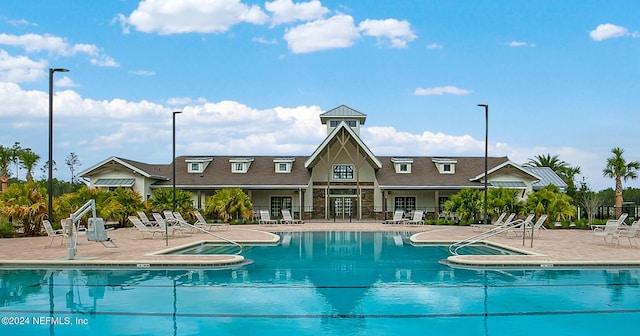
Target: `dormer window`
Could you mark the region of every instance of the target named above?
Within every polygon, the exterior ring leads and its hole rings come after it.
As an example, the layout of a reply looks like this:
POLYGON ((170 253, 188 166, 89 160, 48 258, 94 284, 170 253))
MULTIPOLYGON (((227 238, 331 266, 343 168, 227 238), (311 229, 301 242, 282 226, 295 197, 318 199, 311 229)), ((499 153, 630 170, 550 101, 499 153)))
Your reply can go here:
POLYGON ((184 159, 187 164, 187 169, 188 173, 203 173, 206 168, 211 161, 213 161, 213 158, 193 158, 189 159, 184 159))
POLYGON ((251 164, 254 160, 254 158, 238 158, 234 159, 230 159, 229 162, 231 163, 231 167, 232 173, 247 173, 251 164))
POLYGON ((278 173, 291 173, 293 162, 296 160, 293 158, 275 158, 273 161, 275 165, 275 172, 278 173))
POLYGON ((437 169, 440 174, 455 174, 455 166, 457 162, 457 160, 449 158, 433 158, 432 161, 436 166, 437 169))
POLYGON ((392 163, 394 164, 395 172, 401 174, 399 173, 404 173, 406 174, 411 173, 411 169, 413 161, 413 159, 411 158, 391 158, 392 163))
POLYGON ((356 128, 357 126, 357 121, 355 120, 330 120, 329 122, 329 126, 332 128, 334 128, 338 126, 340 122, 345 122, 347 125, 348 126, 352 128, 356 128))

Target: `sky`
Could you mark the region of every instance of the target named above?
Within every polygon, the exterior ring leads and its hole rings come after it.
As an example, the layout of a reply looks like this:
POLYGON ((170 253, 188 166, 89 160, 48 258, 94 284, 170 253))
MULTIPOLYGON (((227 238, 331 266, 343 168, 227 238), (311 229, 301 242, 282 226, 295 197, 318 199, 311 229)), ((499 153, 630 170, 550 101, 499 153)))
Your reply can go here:
MULTIPOLYGON (((486 122, 483 104, 488 104, 488 156, 506 156, 520 165, 539 155, 553 155, 582 171, 576 182, 584 181, 595 191, 614 187, 614 181, 601 175, 613 147, 623 148, 626 161, 639 161, 640 81, 640 2, 633 0, 545 0, 531 1, 469 0, 447 1, 406 0, 350 1, 159 0, 66 1, 3 0, 0 4, 0 145, 11 146, 16 142, 40 155, 39 168, 48 161, 49 68, 64 68, 70 71, 53 73, 53 147, 57 178, 68 180, 71 174, 64 162, 71 152, 77 155, 81 164, 76 173, 114 156, 150 163, 171 163, 173 110, 184 112, 176 115, 176 155, 311 155, 326 135, 326 126, 320 124, 319 114, 343 104, 368 115, 360 136, 376 156, 484 156, 486 122)), ((624 187, 640 187, 639 179, 625 182, 624 187)), ((45 175, 39 169, 33 173, 37 178, 45 175)))

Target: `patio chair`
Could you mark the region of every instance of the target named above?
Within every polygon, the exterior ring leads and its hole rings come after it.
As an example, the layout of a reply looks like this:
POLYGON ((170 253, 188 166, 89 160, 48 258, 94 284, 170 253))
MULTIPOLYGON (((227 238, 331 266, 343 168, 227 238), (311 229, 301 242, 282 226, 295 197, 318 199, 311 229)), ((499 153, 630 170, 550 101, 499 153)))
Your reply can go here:
POLYGON ((628 240, 631 247, 639 247, 637 242, 636 237, 640 231, 640 221, 634 221, 631 226, 619 226, 617 230, 612 234, 612 243, 615 239, 616 243, 616 247, 620 245, 620 238, 625 238, 628 240))
POLYGON ((613 236, 616 232, 620 226, 617 220, 608 220, 604 226, 592 226, 593 231, 593 235, 592 240, 596 238, 602 237, 605 243, 609 243, 606 238, 612 238, 611 242, 613 242, 613 236))
POLYGON ((402 224, 406 222, 406 219, 404 219, 404 211, 402 210, 396 210, 394 213, 393 219, 388 220, 384 221, 384 224, 402 224))
POLYGON ((301 220, 299 220, 293 219, 293 218, 289 210, 287 209, 283 209, 282 211, 281 209, 282 217, 282 223, 285 224, 301 224, 305 223, 301 220))
POLYGON ((46 232, 49 239, 48 240, 48 244, 45 245, 45 247, 51 247, 52 244, 54 240, 58 237, 60 237, 60 245, 62 245, 64 241, 67 237, 66 238, 66 234, 63 229, 58 229, 54 230, 49 220, 44 219, 43 222, 43 226, 46 232))
POLYGON ((152 239, 155 237, 155 234, 160 234, 162 238, 165 234, 165 230, 158 227, 150 227, 145 225, 142 221, 142 220, 135 216, 128 216, 129 221, 133 224, 135 229, 140 233, 142 238, 144 239, 145 238, 145 234, 150 234, 152 239))
POLYGON ((496 222, 489 224, 472 224, 471 226, 473 231, 479 232, 480 231, 488 230, 511 223, 513 219, 516 215, 515 213, 511 213, 505 220, 506 213, 502 213, 496 221, 496 222))
POLYGON ((149 219, 146 214, 142 211, 137 211, 138 216, 142 223, 147 226, 157 226, 157 224, 156 222, 149 219))
POLYGON ((176 225, 170 225, 170 223, 159 213, 154 212, 153 215, 154 218, 160 228, 167 231, 168 232, 172 235, 175 235, 177 231, 178 232, 183 236, 185 236, 185 231, 187 231, 184 227, 180 227, 176 225))
POLYGON ((421 225, 425 223, 423 218, 424 212, 423 210, 414 210, 413 215, 411 220, 407 221, 407 224, 414 225, 421 225))
POLYGON ((531 237, 531 235, 538 236, 543 228, 543 225, 546 220, 548 216, 546 214, 542 214, 534 224, 530 221, 523 223, 524 228, 520 225, 519 227, 510 229, 506 232, 508 237, 522 237, 524 232, 525 237, 531 237))
POLYGON ((193 224, 199 227, 201 227, 207 230, 210 230, 214 228, 218 230, 228 230, 230 224, 226 223, 211 223, 207 221, 204 217, 198 210, 194 210, 193 212, 196 217, 197 221, 193 224))
POLYGON ((260 215, 259 224, 266 225, 278 224, 277 223, 277 221, 270 218, 270 212, 267 210, 260 210, 260 215))

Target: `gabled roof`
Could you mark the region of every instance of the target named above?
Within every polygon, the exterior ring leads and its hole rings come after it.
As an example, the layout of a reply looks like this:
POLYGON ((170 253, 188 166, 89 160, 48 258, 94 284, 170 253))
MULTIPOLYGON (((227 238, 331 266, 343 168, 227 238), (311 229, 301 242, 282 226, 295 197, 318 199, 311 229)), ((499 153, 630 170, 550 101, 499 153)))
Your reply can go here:
POLYGON ((382 168, 382 163, 371 151, 364 143, 351 127, 347 126, 347 123, 342 122, 337 126, 332 131, 324 140, 308 159, 304 163, 305 168, 312 168, 317 162, 322 152, 331 144, 336 141, 336 135, 343 130, 349 133, 350 137, 355 141, 358 148, 365 152, 367 156, 367 159, 374 169, 378 169, 382 168))
POLYGON ((358 120, 362 126, 365 122, 367 115, 356 110, 343 104, 324 113, 320 114, 320 119, 322 124, 326 124, 328 120, 333 119, 354 119, 358 120))
MULTIPOLYGON (((522 173, 523 175, 528 176, 533 180, 540 180, 540 178, 531 172, 526 170, 521 166, 509 160, 492 168, 488 169, 487 175, 491 175, 493 173, 503 169, 513 169, 518 172, 522 173)), ((484 178, 484 168, 483 171, 478 175, 470 179, 472 181, 479 181, 484 178)))
POLYGON ((112 156, 85 170, 78 174, 80 177, 93 175, 97 170, 102 169, 109 165, 117 164, 129 169, 136 173, 148 178, 156 179, 161 180, 168 180, 169 178, 163 175, 160 175, 161 171, 157 165, 148 164, 136 161, 121 158, 112 156))

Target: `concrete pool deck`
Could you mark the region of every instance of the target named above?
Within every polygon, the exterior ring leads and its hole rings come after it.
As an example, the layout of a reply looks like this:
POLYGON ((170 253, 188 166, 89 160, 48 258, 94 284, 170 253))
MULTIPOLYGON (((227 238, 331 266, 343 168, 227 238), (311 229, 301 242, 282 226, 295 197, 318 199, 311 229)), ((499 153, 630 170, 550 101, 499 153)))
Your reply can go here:
MULTIPOLYGON (((196 256, 174 255, 162 255, 156 253, 204 241, 217 241, 213 236, 199 233, 184 237, 169 237, 167 246, 164 238, 142 239, 136 229, 125 228, 107 232, 119 248, 105 248, 102 244, 88 241, 80 234, 75 260, 67 260, 67 241, 60 245, 60 238, 56 238, 51 247, 45 247, 50 237, 39 237, 0 239, 0 267, 32 267, 186 267, 216 267, 241 263, 244 258, 234 255, 204 255, 196 256)), ((532 248, 530 239, 526 239, 524 246, 522 238, 509 238, 499 235, 486 239, 488 243, 528 253, 528 255, 466 255, 449 257, 449 262, 465 267, 488 267, 492 268, 509 267, 586 267, 590 266, 621 267, 640 267, 640 248, 631 245, 627 239, 620 239, 619 244, 605 244, 603 237, 594 237, 592 230, 564 229, 544 230, 534 238, 532 248)), ((394 225, 370 222, 313 222, 300 225, 274 225, 268 226, 250 225, 232 226, 226 231, 213 231, 219 235, 239 243, 276 244, 279 238, 272 232, 301 231, 368 231, 397 232, 411 234, 413 242, 447 245, 478 233, 470 227, 424 225, 420 226, 394 225)))

